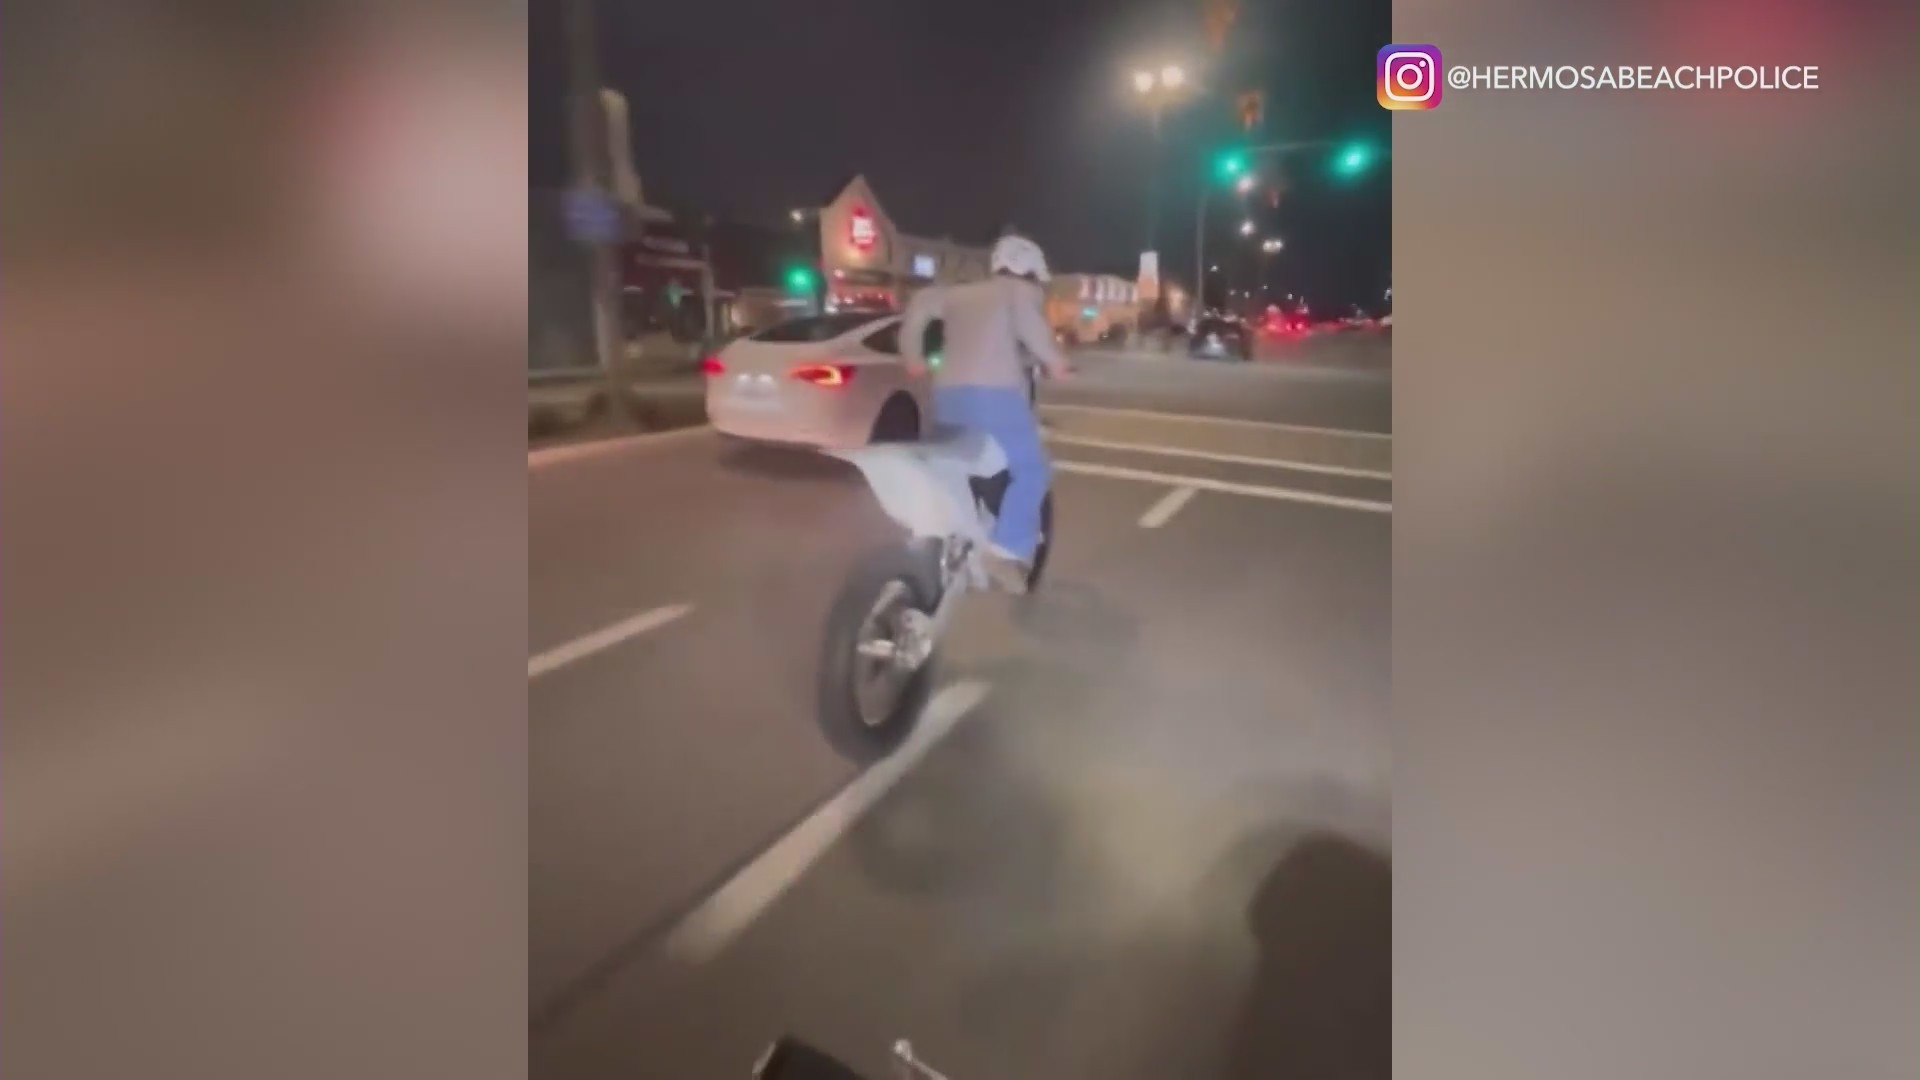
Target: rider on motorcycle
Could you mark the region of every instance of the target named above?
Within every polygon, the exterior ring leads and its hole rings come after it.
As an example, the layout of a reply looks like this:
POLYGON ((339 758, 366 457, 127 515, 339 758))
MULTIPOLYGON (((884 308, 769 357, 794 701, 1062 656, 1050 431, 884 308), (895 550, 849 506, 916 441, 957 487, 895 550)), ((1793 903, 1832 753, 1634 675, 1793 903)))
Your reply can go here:
POLYGON ((1049 487, 1051 468, 1029 396, 1025 353, 1037 358, 1054 378, 1065 378, 1072 369, 1059 349, 1043 314, 1044 286, 1050 277, 1042 249, 1030 239, 1010 234, 998 240, 990 256, 991 277, 982 281, 923 289, 911 300, 903 320, 900 345, 911 361, 923 362, 925 330, 936 319, 944 321, 944 349, 933 392, 933 408, 938 425, 978 431, 994 438, 1004 454, 1010 479, 995 526, 985 566, 996 583, 1012 592, 1023 593, 1040 538, 1041 509, 1049 487))

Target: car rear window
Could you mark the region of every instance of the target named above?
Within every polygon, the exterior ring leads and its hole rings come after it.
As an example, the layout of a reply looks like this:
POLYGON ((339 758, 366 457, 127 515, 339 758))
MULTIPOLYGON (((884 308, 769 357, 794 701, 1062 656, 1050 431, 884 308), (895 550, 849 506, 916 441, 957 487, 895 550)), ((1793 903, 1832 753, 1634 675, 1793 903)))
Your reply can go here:
POLYGON ((869 349, 885 355, 899 355, 899 337, 901 322, 892 321, 863 339, 863 344, 869 349))
POLYGON ((814 343, 828 341, 877 321, 876 314, 869 313, 845 313, 803 318, 781 323, 751 336, 751 340, 770 343, 814 343))
MULTIPOLYGON (((867 348, 886 355, 900 355, 900 334, 902 322, 895 320, 865 338, 864 343, 867 348)), ((923 338, 922 355, 928 357, 939 356, 944 342, 944 323, 937 319, 930 322, 923 338)))

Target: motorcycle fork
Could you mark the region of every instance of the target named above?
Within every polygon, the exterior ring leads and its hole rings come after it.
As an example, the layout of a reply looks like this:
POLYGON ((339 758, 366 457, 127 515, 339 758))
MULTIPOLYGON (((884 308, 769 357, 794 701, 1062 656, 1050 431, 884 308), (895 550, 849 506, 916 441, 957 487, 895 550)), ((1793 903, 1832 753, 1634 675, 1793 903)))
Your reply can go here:
POLYGON ((918 663, 924 663, 944 633, 959 605, 959 600, 972 586, 977 568, 974 564, 972 546, 963 540, 947 540, 937 544, 931 552, 942 586, 934 609, 915 630, 920 642, 918 663))
POLYGON ((943 588, 931 618, 929 632, 936 641, 947 627, 962 595, 971 588, 976 570, 972 545, 964 540, 951 539, 941 544, 939 557, 943 588))

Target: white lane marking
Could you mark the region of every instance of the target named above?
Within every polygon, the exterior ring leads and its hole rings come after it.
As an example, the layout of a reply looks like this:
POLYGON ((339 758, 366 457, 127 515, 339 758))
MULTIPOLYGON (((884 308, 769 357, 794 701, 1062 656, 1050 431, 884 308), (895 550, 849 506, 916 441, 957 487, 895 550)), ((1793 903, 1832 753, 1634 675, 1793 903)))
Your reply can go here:
POLYGON ((1116 407, 1043 403, 1039 406, 1043 412, 1059 412, 1117 416, 1307 433, 1363 439, 1391 441, 1393 436, 1389 433, 1296 425, 1269 421, 1116 407))
POLYGON ((709 424, 698 424, 664 431, 640 433, 529 451, 527 457, 529 469, 537 469, 566 462, 593 458, 640 444, 664 441, 712 430, 709 424))
POLYGON ((1191 486, 1181 486, 1173 489, 1149 508, 1138 521, 1141 528, 1155 529, 1162 527, 1197 493, 1197 489, 1191 486))
POLYGON ((638 635, 657 629, 683 617, 693 610, 692 605, 676 604, 646 611, 532 657, 528 663, 528 678, 533 679, 587 656, 613 646, 638 635))
POLYGON ((983 699, 991 688, 982 680, 961 680, 939 691, 924 709, 910 738, 892 754, 867 768, 835 796, 773 844, 681 920, 666 940, 667 953, 681 960, 701 964, 721 951, 784 893, 983 699))
POLYGON ((1239 464, 1370 480, 1392 481, 1392 474, 1388 471, 1326 465, 1277 458, 1199 450, 1155 444, 1142 444, 1116 440, 1050 434, 1047 441, 1063 445, 1181 457, 1231 464, 1239 464))
POLYGON ((1055 460, 1052 464, 1054 471, 1060 472, 1194 488, 1198 490, 1304 503, 1378 513, 1392 513, 1391 502, 1355 498, 1269 486, 1221 481, 1203 477, 1185 476, 1095 463, 1055 460))

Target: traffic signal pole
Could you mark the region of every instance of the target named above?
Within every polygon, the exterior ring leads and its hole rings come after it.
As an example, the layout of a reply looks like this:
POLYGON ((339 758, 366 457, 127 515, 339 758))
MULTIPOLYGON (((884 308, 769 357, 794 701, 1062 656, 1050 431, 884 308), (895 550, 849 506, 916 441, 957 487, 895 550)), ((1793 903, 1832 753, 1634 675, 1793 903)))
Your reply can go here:
MULTIPOLYGON (((1196 315, 1205 308, 1205 226, 1207 202, 1212 188, 1212 180, 1201 183, 1196 210, 1195 250, 1196 254, 1195 297, 1196 315)), ((1322 148, 1333 144, 1333 140, 1297 140, 1247 147, 1242 152, 1249 155, 1278 155, 1302 150, 1322 148)), ((1246 173, 1250 166, 1243 164, 1228 171, 1235 180, 1246 173)))
POLYGON ((1195 287, 1192 316, 1195 323, 1206 311, 1205 242, 1205 215, 1208 197, 1212 186, 1210 182, 1202 182, 1196 212, 1195 255, 1195 287))
POLYGON ((1275 154, 1291 152, 1299 150, 1321 148, 1333 145, 1334 140, 1302 140, 1261 145, 1246 148, 1246 152, 1250 154, 1275 154))

